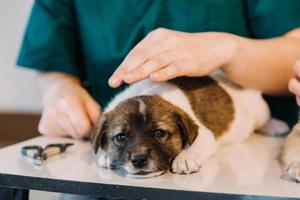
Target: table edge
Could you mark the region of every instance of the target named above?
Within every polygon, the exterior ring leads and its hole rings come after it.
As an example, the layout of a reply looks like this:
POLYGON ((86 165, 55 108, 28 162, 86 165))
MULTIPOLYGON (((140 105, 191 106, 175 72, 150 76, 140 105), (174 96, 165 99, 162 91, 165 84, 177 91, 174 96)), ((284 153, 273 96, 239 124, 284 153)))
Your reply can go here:
POLYGON ((231 200, 234 198, 242 199, 240 198, 246 196, 256 197, 257 199, 269 197, 273 200, 286 200, 297 199, 299 198, 283 197, 276 197, 256 195, 230 194, 225 193, 201 192, 194 191, 178 190, 158 188, 152 188, 133 186, 128 186, 111 184, 97 183, 66 180, 59 180, 47 178, 25 176, 0 173, 0 186, 12 188, 46 191, 51 192, 65 193, 74 194, 85 195, 93 197, 98 197, 116 199, 165 199, 169 198, 173 200, 192 199, 198 198, 204 200, 218 199, 227 200, 231 200))

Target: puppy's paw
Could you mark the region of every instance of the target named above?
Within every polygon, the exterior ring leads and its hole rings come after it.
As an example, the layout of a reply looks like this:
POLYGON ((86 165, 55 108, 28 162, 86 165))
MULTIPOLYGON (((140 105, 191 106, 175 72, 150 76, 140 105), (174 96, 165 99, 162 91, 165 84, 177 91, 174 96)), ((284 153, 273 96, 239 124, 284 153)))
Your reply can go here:
POLYGON ((110 168, 112 162, 111 160, 106 153, 102 152, 99 154, 98 155, 98 161, 97 159, 98 163, 97 161, 99 167, 104 168, 110 168))
POLYGON ((300 123, 297 123, 293 128, 291 132, 288 136, 284 144, 282 153, 281 154, 281 159, 283 166, 283 168, 287 175, 291 178, 297 181, 300 181, 300 123))
POLYGON ((181 151, 174 160, 172 164, 172 171, 173 173, 184 174, 188 174, 192 173, 197 172, 199 171, 201 167, 201 163, 199 159, 197 159, 196 154, 194 154, 185 150, 181 151))
POLYGON ((300 162, 293 162, 286 164, 284 167, 284 169, 288 176, 293 179, 297 181, 298 182, 300 182, 300 162))
POLYGON ((272 136, 279 137, 287 134, 290 130, 290 129, 287 123, 281 120, 275 119, 277 118, 272 118, 264 127, 259 130, 265 135, 270 136, 272 136))

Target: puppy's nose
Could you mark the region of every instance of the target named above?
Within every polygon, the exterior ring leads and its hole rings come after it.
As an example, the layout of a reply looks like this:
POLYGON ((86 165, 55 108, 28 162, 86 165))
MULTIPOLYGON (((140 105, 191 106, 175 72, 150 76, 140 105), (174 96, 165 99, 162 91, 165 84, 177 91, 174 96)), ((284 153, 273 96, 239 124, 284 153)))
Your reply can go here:
POLYGON ((147 166, 148 160, 148 156, 146 154, 134 155, 134 153, 131 157, 131 161, 134 167, 139 168, 141 168, 145 166, 146 164, 147 166))

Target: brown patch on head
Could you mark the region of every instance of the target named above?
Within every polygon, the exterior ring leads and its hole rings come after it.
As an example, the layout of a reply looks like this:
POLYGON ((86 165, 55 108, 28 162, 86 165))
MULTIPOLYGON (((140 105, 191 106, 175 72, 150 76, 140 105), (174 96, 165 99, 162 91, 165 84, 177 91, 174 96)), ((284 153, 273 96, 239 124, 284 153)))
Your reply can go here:
POLYGON ((159 124, 164 124, 169 127, 167 128, 170 129, 175 129, 174 132, 178 132, 178 128, 182 138, 183 146, 187 143, 192 144, 198 133, 198 127, 193 121, 184 111, 158 96, 152 96, 151 98, 147 98, 148 102, 149 101, 148 105, 150 113, 153 113, 153 116, 155 116, 155 121, 159 124))
POLYGON ((187 114, 180 109, 159 97, 157 96, 138 96, 126 100, 122 102, 109 112, 105 114, 105 120, 102 121, 101 126, 101 130, 95 129, 97 132, 101 132, 101 134, 94 134, 99 136, 93 138, 99 141, 93 142, 102 148, 112 160, 112 168, 120 170, 120 166, 122 166, 129 162, 132 162, 131 157, 139 153, 147 154, 147 158, 157 166, 158 170, 168 170, 171 164, 176 155, 182 150, 186 143, 190 143, 191 144, 196 137, 198 132, 198 126, 189 118, 187 114), (126 136, 126 141, 117 143, 116 139, 121 134, 126 136))
POLYGON ((192 108, 195 113, 197 118, 218 137, 227 130, 228 130, 230 125, 234 118, 234 108, 232 99, 229 95, 216 81, 209 77, 201 77, 193 78, 181 77, 171 80, 170 82, 178 86, 185 94, 188 98, 191 104, 192 108))
POLYGON ((173 135, 180 133, 180 138, 178 137, 170 138, 174 140, 169 141, 173 146, 174 149, 180 148, 179 150, 184 147, 180 143, 185 143, 187 142, 191 144, 197 135, 198 128, 196 124, 188 117, 188 115, 179 108, 166 101, 158 96, 139 96, 127 100, 121 103, 114 109, 110 112, 106 114, 107 119, 110 125, 108 126, 106 131, 112 136, 116 135, 119 130, 134 132, 138 128, 147 128, 145 125, 149 126, 148 128, 154 130, 161 129, 166 131, 173 135))

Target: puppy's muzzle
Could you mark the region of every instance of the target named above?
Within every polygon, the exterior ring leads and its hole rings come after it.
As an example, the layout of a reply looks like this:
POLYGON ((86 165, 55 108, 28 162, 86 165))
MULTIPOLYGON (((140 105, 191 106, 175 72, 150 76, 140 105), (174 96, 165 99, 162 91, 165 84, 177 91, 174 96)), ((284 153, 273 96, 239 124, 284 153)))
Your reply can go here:
POLYGON ((132 165, 136 168, 142 169, 144 167, 148 164, 148 159, 149 155, 147 154, 132 154, 130 160, 131 158, 131 161, 132 165))

